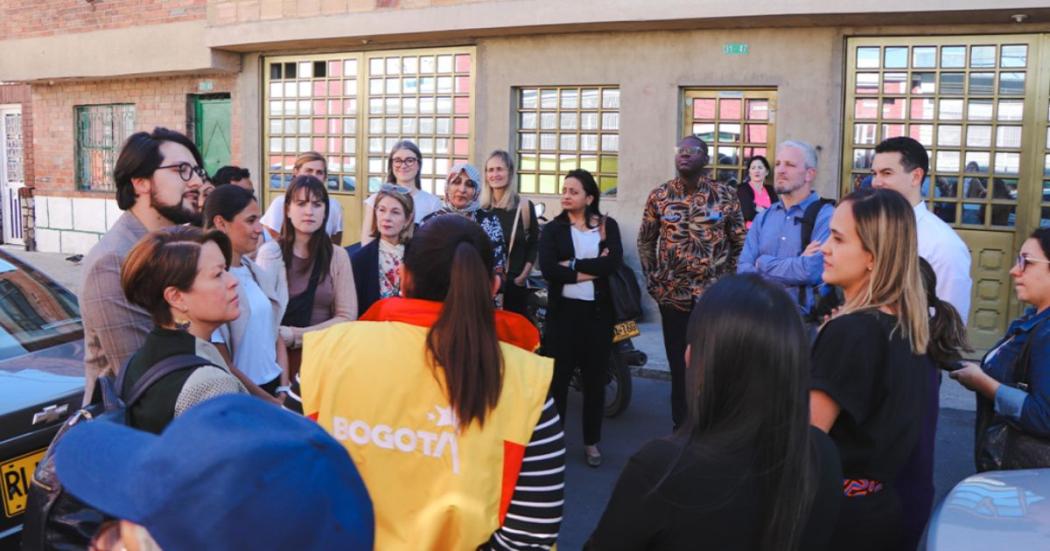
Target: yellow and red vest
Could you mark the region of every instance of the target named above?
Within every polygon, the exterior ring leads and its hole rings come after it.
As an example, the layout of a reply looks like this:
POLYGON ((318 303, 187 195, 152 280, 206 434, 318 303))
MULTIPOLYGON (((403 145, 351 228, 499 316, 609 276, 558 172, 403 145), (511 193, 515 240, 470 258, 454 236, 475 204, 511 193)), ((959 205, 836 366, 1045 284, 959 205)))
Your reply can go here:
POLYGON ((485 542, 501 525, 518 478, 524 452, 545 403, 553 371, 552 361, 505 341, 527 345, 536 339, 535 330, 526 320, 499 315, 497 326, 504 363, 503 385, 498 405, 486 415, 483 427, 476 423, 460 428, 448 399, 442 370, 432 368, 426 360, 425 341, 429 326, 438 318, 441 303, 393 297, 379 302, 359 321, 345 323, 304 335, 301 387, 304 410, 347 448, 369 490, 375 513, 375 549, 382 550, 473 549, 485 542))

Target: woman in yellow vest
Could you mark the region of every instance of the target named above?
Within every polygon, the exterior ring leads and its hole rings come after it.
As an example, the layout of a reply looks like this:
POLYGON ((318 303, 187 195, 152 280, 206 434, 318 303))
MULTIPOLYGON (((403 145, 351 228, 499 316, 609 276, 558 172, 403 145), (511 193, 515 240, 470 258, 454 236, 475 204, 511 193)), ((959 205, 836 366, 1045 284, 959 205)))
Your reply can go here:
POLYGON ((403 258, 402 296, 380 300, 359 320, 304 335, 301 389, 304 412, 316 420, 348 449, 373 498, 376 523, 376 550, 545 549, 555 544, 562 516, 564 469, 564 438, 554 403, 547 397, 553 370, 551 360, 532 353, 539 341, 538 331, 521 315, 494 309, 492 300, 500 285, 493 266, 492 242, 479 225, 463 217, 449 216, 432 220, 417 232, 403 258))

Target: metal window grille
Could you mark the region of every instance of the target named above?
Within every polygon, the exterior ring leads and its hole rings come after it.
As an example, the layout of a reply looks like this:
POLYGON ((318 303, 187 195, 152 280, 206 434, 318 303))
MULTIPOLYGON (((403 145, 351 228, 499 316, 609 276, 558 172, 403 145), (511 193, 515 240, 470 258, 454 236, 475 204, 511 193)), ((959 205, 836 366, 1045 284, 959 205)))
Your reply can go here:
POLYGON ((115 189, 111 175, 120 149, 127 138, 134 132, 135 116, 135 106, 130 104, 114 104, 110 105, 91 105, 75 107, 76 127, 76 189, 96 191, 111 191, 115 189))

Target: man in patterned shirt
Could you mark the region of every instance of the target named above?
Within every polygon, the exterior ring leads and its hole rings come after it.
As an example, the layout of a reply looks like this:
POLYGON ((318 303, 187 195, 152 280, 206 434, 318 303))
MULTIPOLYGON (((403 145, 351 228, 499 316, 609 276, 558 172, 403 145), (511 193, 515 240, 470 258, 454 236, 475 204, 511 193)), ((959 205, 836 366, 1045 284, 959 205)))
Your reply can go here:
POLYGON ((699 136, 691 135, 681 139, 676 146, 677 177, 652 190, 647 200, 637 242, 640 259, 649 292, 660 307, 665 348, 672 375, 671 405, 673 422, 676 430, 686 417, 685 368, 686 327, 695 301, 707 287, 723 275, 733 273, 746 236, 746 229, 735 189, 726 184, 712 180, 707 176, 708 146, 699 136))

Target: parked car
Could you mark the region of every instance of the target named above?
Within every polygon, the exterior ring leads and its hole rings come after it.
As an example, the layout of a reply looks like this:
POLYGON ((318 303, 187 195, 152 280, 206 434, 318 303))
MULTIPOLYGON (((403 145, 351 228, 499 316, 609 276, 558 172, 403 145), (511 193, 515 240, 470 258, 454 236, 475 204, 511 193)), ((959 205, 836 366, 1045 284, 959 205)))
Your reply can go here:
POLYGON ((0 492, 3 513, 0 517, 0 547, 18 546, 29 484, 36 466, 63 421, 80 408, 84 387, 83 356, 83 328, 76 296, 35 268, 0 250, 0 492))
POLYGON ((1050 468, 1029 470, 993 471, 972 475, 956 485, 936 510, 931 519, 927 536, 927 550, 932 551, 956 551, 1006 549, 1047 549, 1050 544, 1050 468))

